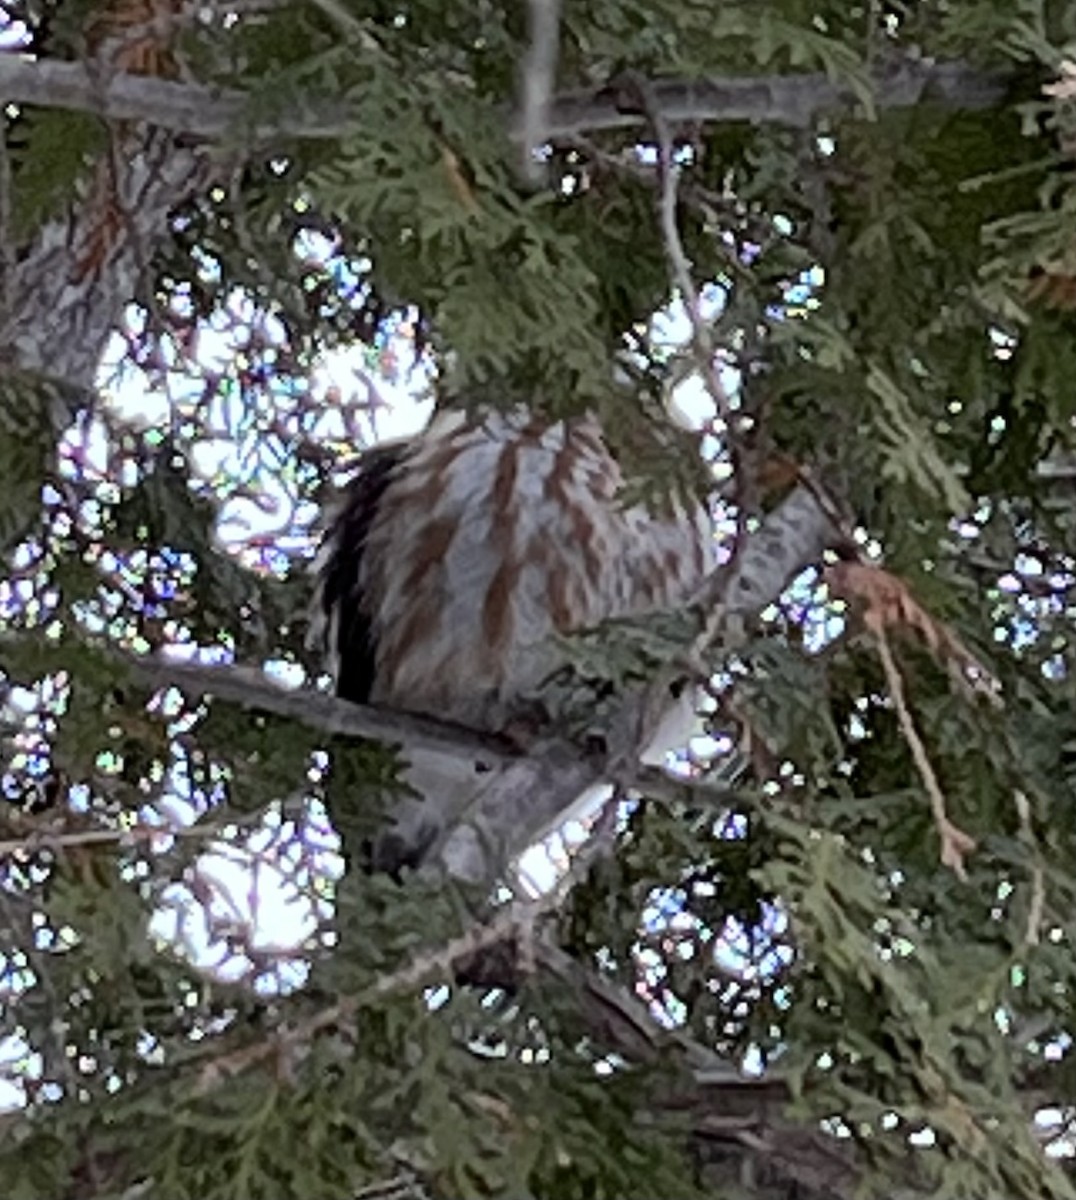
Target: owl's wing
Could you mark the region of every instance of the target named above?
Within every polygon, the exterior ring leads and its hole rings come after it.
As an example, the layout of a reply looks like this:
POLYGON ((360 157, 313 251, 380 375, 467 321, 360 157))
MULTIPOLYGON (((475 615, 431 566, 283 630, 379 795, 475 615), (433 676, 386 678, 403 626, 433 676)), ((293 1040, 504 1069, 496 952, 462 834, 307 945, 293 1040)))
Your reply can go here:
POLYGON ((355 703, 369 702, 375 674, 375 647, 371 615, 362 590, 362 567, 368 539, 382 495, 405 456, 406 444, 394 443, 374 447, 363 454, 357 474, 348 483, 342 502, 327 530, 313 567, 317 575, 316 624, 335 681, 337 695, 355 703))

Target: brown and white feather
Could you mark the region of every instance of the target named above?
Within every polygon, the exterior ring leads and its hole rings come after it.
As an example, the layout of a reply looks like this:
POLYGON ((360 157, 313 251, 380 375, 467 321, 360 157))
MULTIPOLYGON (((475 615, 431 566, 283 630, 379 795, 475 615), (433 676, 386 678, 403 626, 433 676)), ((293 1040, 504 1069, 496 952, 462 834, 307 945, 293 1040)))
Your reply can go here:
MULTIPOLYGON (((655 515, 643 506, 622 504, 623 477, 594 417, 543 423, 523 412, 476 417, 457 412, 439 414, 425 432, 407 445, 387 473, 373 513, 366 515, 363 552, 353 557, 355 578, 326 598, 330 644, 337 655, 349 654, 334 605, 358 603, 369 634, 372 671, 368 696, 353 698, 447 718, 477 729, 499 730, 511 721, 516 705, 562 663, 552 636, 594 626, 605 620, 683 605, 715 565, 712 526, 704 506, 655 515)), ((324 546, 320 562, 338 561, 358 515, 344 508, 324 546)), ((369 503, 359 494, 350 503, 369 503)))

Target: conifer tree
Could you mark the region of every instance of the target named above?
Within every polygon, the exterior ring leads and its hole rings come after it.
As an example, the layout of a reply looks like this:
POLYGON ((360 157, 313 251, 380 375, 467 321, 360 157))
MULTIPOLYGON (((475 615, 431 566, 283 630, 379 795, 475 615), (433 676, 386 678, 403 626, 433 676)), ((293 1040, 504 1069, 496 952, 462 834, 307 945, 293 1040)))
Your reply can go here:
POLYGON ((1076 822, 1072 721, 1076 332, 1074 14, 1065 1, 533 0, 516 5, 366 0, 3 0, 0 11, 0 620, 0 1084, 0 1189, 9 1200, 403 1198, 1071 1198, 1076 822), (613 438, 631 496, 659 505, 710 492, 728 560, 692 610, 603 625, 566 641, 571 666, 550 682, 551 725, 521 743, 334 698, 308 632, 309 556, 325 504, 407 391, 419 410, 528 407, 554 420, 595 413, 613 438), (391 812, 416 811, 399 773, 410 752, 427 748, 489 767, 498 780, 479 813, 419 805, 438 847, 400 879, 361 869, 363 850, 391 812), (622 739, 674 667, 700 690, 700 731, 669 772, 640 765, 622 739), (517 860, 585 790, 612 784, 587 836, 552 840, 560 880, 534 899, 518 886, 517 860), (672 431, 668 412, 703 412, 699 439, 672 431))

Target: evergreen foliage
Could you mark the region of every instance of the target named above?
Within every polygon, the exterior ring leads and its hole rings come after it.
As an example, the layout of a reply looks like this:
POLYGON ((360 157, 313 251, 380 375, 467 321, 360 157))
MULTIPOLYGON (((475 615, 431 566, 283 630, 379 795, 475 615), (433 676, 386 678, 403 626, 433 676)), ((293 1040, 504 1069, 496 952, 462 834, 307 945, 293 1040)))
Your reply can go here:
MULTIPOLYGON (((1073 1198, 1076 849, 1073 610, 1076 377, 1073 6, 1064 1, 563 0, 555 92, 583 114, 530 161, 518 141, 520 77, 531 41, 527 5, 364 0, 157 6, 134 0, 4 0, 5 37, 50 62, 244 94, 243 114, 211 148, 213 182, 177 196, 170 224, 152 232, 93 401, 66 417, 88 381, 65 377, 61 297, 110 267, 105 249, 78 278, 54 277, 57 324, 37 330, 52 374, 27 369, 7 325, 22 303, 20 267, 62 240, 70 213, 91 214, 103 245, 136 235, 106 181, 141 126, 104 120, 90 103, 10 104, 0 174, 0 736, 4 801, 0 815, 0 1030, 8 1055, 0 1173, 9 1200, 321 1198, 938 1197, 1073 1198), (510 988, 452 983, 477 922, 500 920, 487 889, 345 871, 399 794, 397 748, 325 727, 252 682, 247 703, 173 684, 153 651, 178 645, 202 662, 264 666, 323 691, 327 683, 306 641, 307 557, 321 504, 378 426, 378 387, 435 381, 439 403, 601 413, 640 490, 657 497, 713 479, 657 414, 701 360, 656 318, 676 292, 675 249, 661 220, 673 149, 680 177, 673 216, 723 365, 737 374, 735 423, 709 429, 730 526, 747 539, 800 478, 826 490, 887 574, 831 563, 707 648, 715 688, 693 785, 653 787, 530 933, 510 926, 510 988), (651 93, 660 81, 759 77, 761 92, 806 74, 843 89, 842 104, 728 121, 718 107, 664 130, 651 93), (959 62, 985 83, 890 104, 885 87, 907 60, 959 62), (325 137, 265 134, 310 110, 332 115, 325 137), (324 363, 347 348, 361 365, 350 390, 326 383, 324 363), (219 882, 229 857, 253 870, 233 895, 219 882), (282 887, 289 901, 247 918, 282 887)), ((690 638, 676 619, 578 638, 574 684, 647 677, 690 638)), ((202 143, 175 118, 176 145, 202 143)))

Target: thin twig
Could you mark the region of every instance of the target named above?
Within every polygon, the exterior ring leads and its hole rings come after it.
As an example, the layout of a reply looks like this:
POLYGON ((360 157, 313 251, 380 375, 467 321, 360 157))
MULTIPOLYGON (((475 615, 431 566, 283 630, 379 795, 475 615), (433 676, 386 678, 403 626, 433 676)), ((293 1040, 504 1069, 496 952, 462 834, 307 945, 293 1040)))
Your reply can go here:
POLYGON ((1022 791, 1016 790, 1014 797, 1020 822, 1020 833, 1035 855, 1035 861, 1031 870, 1031 895, 1028 912, 1024 940, 1025 947, 1031 947, 1039 944, 1046 900, 1045 887, 1045 873, 1038 853, 1037 844, 1031 823, 1030 805, 1026 795, 1022 791))
MULTIPOLYGON (((702 314, 699 290, 681 237, 678 218, 680 166, 675 159, 675 146, 669 122, 664 117, 650 87, 646 84, 643 94, 658 142, 661 186, 659 208, 663 241, 675 288, 679 292, 690 322, 692 350, 698 372, 713 402, 716 416, 723 426, 721 432, 728 454, 731 469, 737 515, 737 529, 733 561, 746 541, 748 512, 753 506, 749 501, 750 484, 736 429, 736 418, 716 366, 717 350, 711 328, 702 314)), ((692 650, 696 659, 715 640, 723 615, 716 607, 708 615, 706 627, 692 650)))
MULTIPOLYGON (((698 290, 680 233, 678 217, 680 167, 675 158, 675 145, 669 124, 654 101, 647 86, 643 93, 658 143, 661 186, 659 209, 663 242, 676 290, 680 293, 692 329, 692 346, 703 381, 714 402, 716 410, 728 427, 731 423, 729 400, 715 367, 716 349, 709 326, 702 315, 698 290)), ((731 428, 727 432, 731 438, 731 428)))
POLYGON ((277 1055, 291 1056, 305 1049, 318 1033, 332 1026, 351 1022, 362 1008, 400 993, 409 992, 426 983, 450 975, 456 964, 513 937, 532 938, 535 922, 552 907, 558 896, 555 892, 531 900, 517 901, 505 906, 488 922, 476 925, 441 946, 418 955, 405 966, 380 976, 356 995, 345 997, 303 1021, 278 1031, 268 1038, 235 1051, 214 1057, 201 1070, 195 1090, 198 1095, 211 1091, 222 1082, 254 1067, 277 1055))
POLYGON ((217 822, 204 822, 189 826, 157 825, 141 822, 128 827, 112 829, 92 829, 68 831, 52 831, 46 828, 35 829, 22 837, 0 840, 0 857, 22 853, 32 853, 42 850, 59 850, 96 845, 118 844, 127 845, 153 841, 158 838, 204 838, 226 833, 231 829, 260 821, 262 813, 258 813, 217 822))
POLYGON ((930 801, 936 828, 941 840, 941 860, 944 865, 950 867, 962 881, 967 879, 964 863, 965 856, 976 849, 977 841, 952 822, 947 813, 945 798, 924 745, 919 735, 905 699, 902 677, 894 660, 884 632, 880 625, 872 624, 872 631, 901 729, 908 744, 930 801))
POLYGON ((0 328, 4 324, 11 300, 11 267, 15 249, 14 234, 12 226, 12 176, 8 140, 8 117, 0 107, 0 328))
MULTIPOLYGON (((638 91, 658 143, 659 202, 658 206, 661 234, 674 288, 679 293, 690 323, 692 352, 696 368, 713 403, 716 418, 720 421, 731 468, 737 513, 737 531, 733 560, 718 572, 724 578, 729 578, 737 556, 747 539, 747 477, 743 455, 738 444, 734 413, 716 367, 717 352, 711 329, 701 310, 699 290, 681 237, 678 219, 680 168, 675 156, 675 141, 669 124, 648 81, 632 76, 627 86, 638 91)), ((705 652, 718 638, 728 615, 721 604, 714 604, 707 607, 704 627, 686 655, 697 681, 706 678, 705 652)), ((652 694, 655 698, 667 689, 671 672, 665 672, 654 684, 652 694)))

